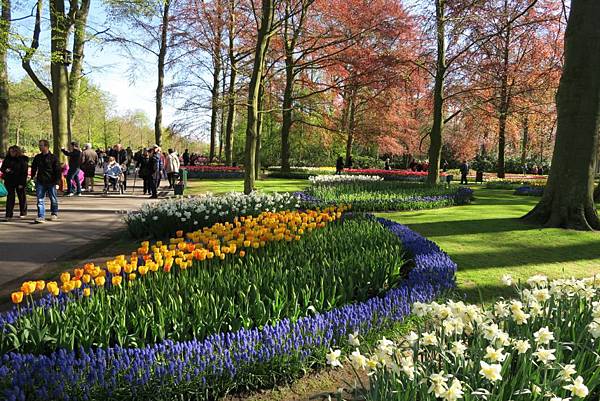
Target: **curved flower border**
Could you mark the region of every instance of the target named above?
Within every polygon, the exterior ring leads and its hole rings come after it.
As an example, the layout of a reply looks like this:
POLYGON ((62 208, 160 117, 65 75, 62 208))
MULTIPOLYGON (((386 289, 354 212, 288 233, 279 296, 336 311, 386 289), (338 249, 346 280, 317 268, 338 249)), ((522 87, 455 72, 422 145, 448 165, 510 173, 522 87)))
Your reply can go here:
POLYGON ((445 291, 455 287, 456 264, 436 244, 405 226, 379 217, 379 222, 400 238, 415 263, 408 277, 399 288, 391 290, 382 296, 360 303, 346 305, 322 314, 302 318, 295 322, 284 319, 270 326, 213 335, 201 341, 195 340, 183 342, 166 341, 142 348, 112 348, 54 352, 48 356, 14 353, 5 354, 0 365, 0 385, 6 400, 35 399, 90 399, 111 398, 117 396, 137 397, 150 391, 165 396, 162 391, 172 391, 177 385, 201 387, 207 392, 215 391, 215 384, 243 383, 245 375, 252 374, 253 369, 259 366, 270 368, 283 366, 289 360, 304 360, 333 346, 344 345, 349 334, 358 331, 363 334, 392 325, 409 315, 411 303, 431 301, 445 291))

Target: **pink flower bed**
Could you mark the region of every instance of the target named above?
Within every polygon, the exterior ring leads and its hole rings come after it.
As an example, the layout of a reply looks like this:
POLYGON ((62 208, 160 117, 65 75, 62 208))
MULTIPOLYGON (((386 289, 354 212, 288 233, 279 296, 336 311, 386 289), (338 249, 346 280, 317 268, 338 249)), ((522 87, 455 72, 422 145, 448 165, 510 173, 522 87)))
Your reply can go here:
MULTIPOLYGON (((344 169, 343 172, 347 174, 373 175, 383 176, 406 177, 424 177, 428 175, 427 171, 398 170, 371 169, 344 169)), ((442 172, 441 171, 440 176, 444 176, 447 174, 442 172)))

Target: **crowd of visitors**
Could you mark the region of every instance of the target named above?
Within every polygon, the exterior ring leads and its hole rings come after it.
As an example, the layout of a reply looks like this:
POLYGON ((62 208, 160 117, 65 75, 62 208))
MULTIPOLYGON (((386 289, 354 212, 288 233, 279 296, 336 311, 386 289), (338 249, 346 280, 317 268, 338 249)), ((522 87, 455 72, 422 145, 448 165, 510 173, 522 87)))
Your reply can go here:
MULTIPOLYGON (((108 149, 94 149, 89 142, 80 149, 79 144, 74 141, 60 151, 66 156, 66 163, 61 163, 59 157, 51 152, 49 142, 41 139, 38 144, 39 151, 29 166, 29 159, 18 146, 11 146, 5 159, 1 161, 0 170, 6 191, 6 212, 4 222, 13 219, 16 200, 18 200, 20 218, 27 216, 26 192, 30 176, 37 200, 37 214, 36 223, 43 223, 47 220, 45 201, 47 196, 50 201, 50 220, 58 219, 59 205, 58 194, 61 189, 65 197, 81 196, 83 192, 95 192, 94 178, 102 171, 103 181, 103 194, 108 194, 111 190, 123 194, 127 189, 129 180, 139 178, 143 183, 143 193, 153 199, 158 198, 158 190, 163 176, 168 179, 170 189, 174 189, 178 182, 181 163, 178 153, 173 149, 168 149, 167 154, 163 154, 161 147, 157 145, 140 149, 134 154, 130 147, 125 148, 119 143, 108 149)), ((194 159, 187 149, 182 156, 183 165, 189 165, 194 159)))

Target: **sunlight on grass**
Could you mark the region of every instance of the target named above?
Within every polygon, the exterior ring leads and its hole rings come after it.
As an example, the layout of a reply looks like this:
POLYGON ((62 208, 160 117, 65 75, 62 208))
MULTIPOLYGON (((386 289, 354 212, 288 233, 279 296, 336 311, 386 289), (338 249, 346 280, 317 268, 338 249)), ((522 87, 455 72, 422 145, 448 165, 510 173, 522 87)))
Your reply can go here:
POLYGON ((510 296, 510 290, 502 286, 500 279, 505 274, 511 274, 517 279, 524 279, 536 273, 543 273, 553 278, 574 276, 578 277, 589 276, 600 273, 600 234, 596 233, 554 229, 543 229, 525 223, 519 219, 538 202, 539 198, 532 197, 514 196, 511 191, 476 189, 476 199, 472 205, 468 206, 422 211, 381 214, 381 215, 407 225, 438 244, 459 266, 458 279, 459 289, 473 301, 479 300, 480 296, 487 300, 500 296, 510 296))
MULTIPOLYGON (((199 179, 188 180, 188 186, 186 189, 186 195, 191 195, 202 194, 207 192, 211 192, 217 194, 235 191, 239 192, 243 191, 243 179, 237 179, 207 180, 199 179)), ((268 193, 273 192, 291 192, 300 191, 307 187, 309 183, 308 180, 292 179, 284 179, 270 178, 264 180, 256 181, 256 186, 258 190, 268 193)))

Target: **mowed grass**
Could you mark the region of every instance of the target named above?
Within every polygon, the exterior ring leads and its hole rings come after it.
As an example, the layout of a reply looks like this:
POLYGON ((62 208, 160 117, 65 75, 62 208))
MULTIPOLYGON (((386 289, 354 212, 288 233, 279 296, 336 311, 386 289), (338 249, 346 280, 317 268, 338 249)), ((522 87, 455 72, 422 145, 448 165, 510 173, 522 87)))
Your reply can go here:
MULTIPOLYGON (((185 194, 188 195, 194 195, 203 194, 207 192, 211 192, 215 194, 219 194, 231 192, 242 192, 244 188, 243 179, 228 179, 216 180, 194 179, 189 179, 185 194)), ((291 192, 300 191, 306 188, 309 184, 309 180, 295 179, 284 179, 270 178, 256 181, 256 186, 258 190, 268 193, 275 192, 291 192)))
POLYGON ((600 233, 553 229, 544 229, 524 223, 520 218, 535 206, 540 198, 512 195, 512 191, 475 189, 475 200, 472 205, 423 211, 384 213, 379 215, 407 225, 438 244, 458 265, 458 289, 465 293, 470 301, 491 300, 499 296, 510 296, 512 291, 501 284, 502 275, 511 274, 514 278, 523 280, 534 274, 541 273, 553 278, 590 276, 600 273, 600 233))

